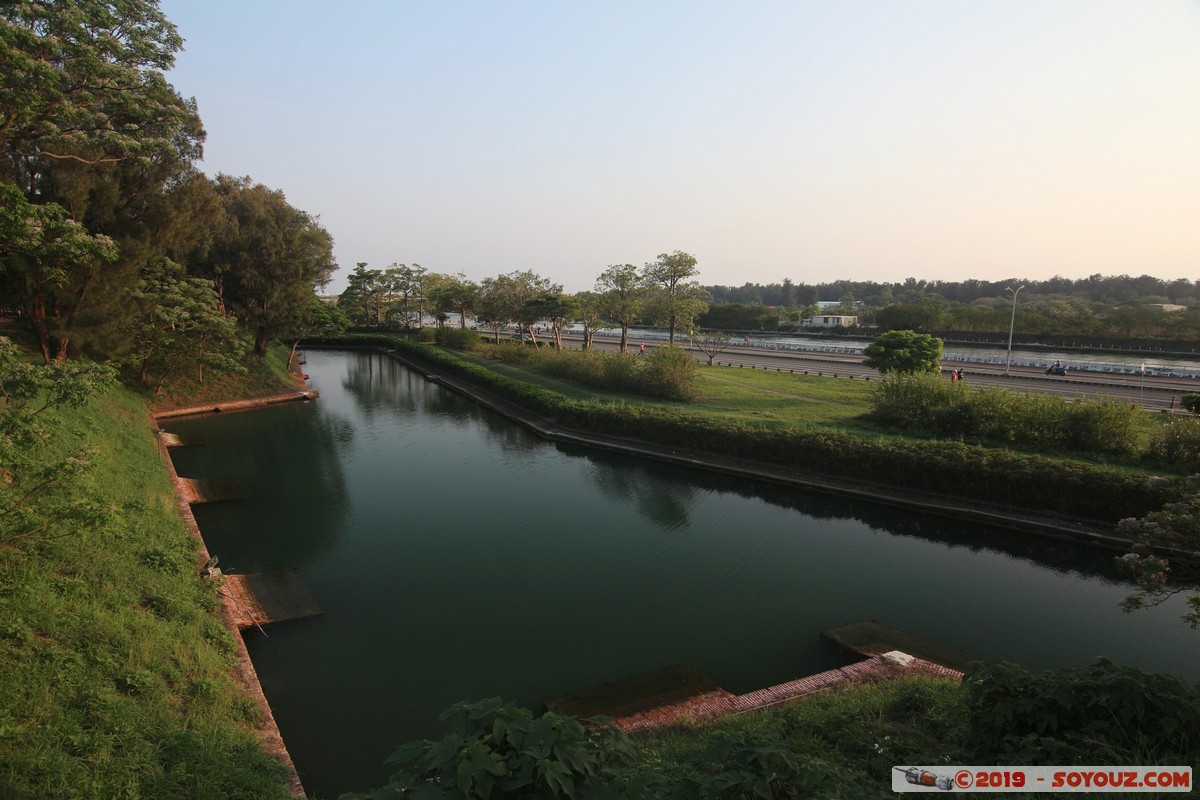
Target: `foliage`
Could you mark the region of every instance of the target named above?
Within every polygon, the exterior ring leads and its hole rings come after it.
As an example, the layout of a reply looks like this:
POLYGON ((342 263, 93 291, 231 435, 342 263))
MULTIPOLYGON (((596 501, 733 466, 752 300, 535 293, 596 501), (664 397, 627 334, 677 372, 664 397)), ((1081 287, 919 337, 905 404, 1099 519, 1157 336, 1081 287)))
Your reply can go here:
MULTIPOLYGON (((1170 597, 1194 587, 1200 579, 1200 474, 1189 477, 1190 491, 1183 499, 1165 503, 1161 509, 1149 513, 1140 518, 1127 518, 1120 521, 1117 529, 1132 541, 1131 551, 1117 560, 1118 564, 1133 577, 1140 591, 1125 598, 1122 604, 1126 612, 1160 604, 1170 597)), ((1187 596, 1188 611, 1183 617, 1193 629, 1200 627, 1200 593, 1187 596)))
POLYGON ((648 395, 685 402, 693 399, 695 392, 696 361, 682 348, 676 345, 654 347, 644 356, 640 371, 643 385, 648 395))
POLYGON ((539 718, 495 700, 459 704, 441 716, 453 718, 456 730, 438 742, 414 742, 400 748, 392 760, 409 766, 396 774, 388 785, 373 792, 344 796, 344 800, 399 797, 624 797, 696 799, 816 797, 825 798, 889 797, 891 768, 895 763, 967 762, 960 745, 964 720, 958 687, 950 681, 914 678, 885 684, 852 686, 774 709, 724 719, 703 728, 686 726, 639 745, 607 727, 582 728, 573 719, 549 713, 539 718), (569 770, 571 784, 540 779, 546 752, 569 770), (531 777, 527 783, 513 778, 522 773, 531 777))
POLYGON ((234 319, 221 313, 216 293, 210 281, 187 276, 181 266, 167 259, 148 266, 144 271, 135 300, 139 312, 128 334, 131 342, 130 362, 135 365, 139 382, 147 383, 153 374, 158 375, 154 393, 160 394, 165 383, 176 372, 190 366, 196 367, 201 375, 205 367, 222 372, 242 370, 239 360, 243 350, 234 319))
POLYGON ((865 358, 863 363, 885 375, 892 374, 935 373, 940 370, 940 363, 943 352, 943 344, 941 340, 926 334, 917 333, 911 330, 893 330, 880 335, 864 349, 865 358))
POLYGON ((332 238, 315 218, 289 204, 282 192, 252 183, 251 179, 219 175, 215 185, 224 209, 224 223, 214 232, 211 244, 190 266, 215 283, 221 302, 237 314, 240 322, 253 337, 255 355, 263 356, 269 342, 285 334, 298 313, 309 301, 315 286, 325 283, 337 266, 332 257, 332 238))
POLYGON ((493 698, 475 703, 460 702, 439 716, 450 722, 451 733, 439 741, 415 741, 400 747, 387 762, 407 766, 394 774, 386 786, 365 794, 343 795, 344 800, 399 797, 424 798, 546 798, 653 797, 647 790, 649 780, 633 771, 636 750, 631 741, 611 727, 586 728, 575 718, 549 713, 535 718, 531 712, 493 698))
POLYGON ((1195 393, 1183 394, 1181 400, 1181 406, 1194 414, 1200 414, 1200 394, 1195 393))
POLYGON ((1010 663, 976 664, 968 671, 964 679, 972 743, 978 751, 996 755, 996 764, 1146 763, 1191 764, 1200 759, 1200 688, 1189 686, 1177 678, 1144 673, 1100 658, 1094 666, 1032 673, 1010 663))
POLYGON ((645 356, 591 351, 549 350, 515 346, 511 342, 486 348, 492 358, 526 364, 542 372, 567 378, 595 388, 678 401, 690 401, 695 395, 695 361, 677 345, 652 348, 645 356))
POLYGON ((1084 399, 1071 403, 1060 397, 1042 394, 1023 396, 997 388, 976 388, 944 381, 930 375, 899 375, 875 385, 871 418, 883 424, 907 431, 923 431, 942 437, 980 438, 1007 444, 1017 443, 1084 453, 1131 455, 1138 450, 1137 412, 1129 406, 1109 398, 1084 399))
POLYGON ((27 201, 18 187, 0 183, 0 286, 18 302, 33 332, 44 360, 65 359, 73 326, 81 310, 86 292, 98 278, 102 265, 117 259, 118 249, 111 239, 103 235, 93 235, 69 217, 66 209, 56 204, 35 205, 27 201))
POLYGON ((0 129, 0 141, 6 153, 64 159, 109 160, 148 155, 172 147, 171 140, 145 136, 158 118, 180 114, 178 107, 162 99, 163 71, 169 70, 183 41, 152 0, 82 0, 72 3, 7 3, 0 12, 0 55, 5 79, 0 85, 0 107, 5 109, 5 123, 0 129))
POLYGON ((482 346, 482 339, 480 333, 474 329, 462 328, 447 328, 440 331, 437 336, 437 341, 443 345, 455 349, 467 351, 476 351, 482 346))
POLYGON ((605 319, 617 325, 621 331, 621 341, 620 350, 623 354, 628 351, 628 331, 630 326, 635 323, 644 312, 645 299, 649 288, 648 280, 632 263, 621 265, 611 265, 596 279, 595 290, 599 299, 601 313, 605 319))
POLYGON ((55 430, 42 422, 56 408, 78 408, 115 386, 115 371, 105 366, 61 361, 37 366, 22 362, 15 347, 6 339, 0 338, 0 545, 26 539, 67 535, 97 527, 109 517, 108 509, 92 495, 88 481, 93 455, 85 447, 61 456, 49 456, 46 445, 55 438, 55 430))
POLYGON ((1146 458, 1153 462, 1200 472, 1200 418, 1172 416, 1167 423, 1153 435, 1147 449, 1146 458))
POLYGON ((702 298, 707 296, 699 283, 688 279, 698 274, 697 259, 693 255, 677 250, 671 253, 661 253, 654 262, 646 263, 643 273, 644 280, 656 288, 647 299, 647 309, 649 318, 668 327, 670 344, 674 344, 677 328, 691 329, 696 318, 708 309, 702 298))

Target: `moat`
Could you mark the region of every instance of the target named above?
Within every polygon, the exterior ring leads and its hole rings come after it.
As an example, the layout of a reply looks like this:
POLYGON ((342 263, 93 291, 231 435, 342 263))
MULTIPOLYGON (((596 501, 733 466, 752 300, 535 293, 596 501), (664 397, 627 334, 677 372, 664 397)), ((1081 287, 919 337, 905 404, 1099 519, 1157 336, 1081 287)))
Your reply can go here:
POLYGON ((295 566, 325 614, 246 634, 255 666, 306 788, 322 797, 379 784, 390 773, 383 760, 404 740, 442 735, 437 714, 456 700, 497 695, 537 709, 544 698, 676 664, 690 664, 735 692, 750 691, 846 663, 847 658, 818 632, 865 617, 994 659, 1008 659, 1034 669, 1086 665, 1099 655, 1144 669, 1200 679, 1195 633, 1180 621, 1181 602, 1127 616, 1117 605, 1129 589, 1112 567, 1111 554, 991 527, 749 481, 598 451, 551 444, 375 352, 312 351, 306 367, 320 400, 246 413, 170 421, 167 430, 204 438, 206 444, 172 451, 181 476, 230 478, 246 499, 194 508, 204 539, 225 570, 244 574, 295 566))

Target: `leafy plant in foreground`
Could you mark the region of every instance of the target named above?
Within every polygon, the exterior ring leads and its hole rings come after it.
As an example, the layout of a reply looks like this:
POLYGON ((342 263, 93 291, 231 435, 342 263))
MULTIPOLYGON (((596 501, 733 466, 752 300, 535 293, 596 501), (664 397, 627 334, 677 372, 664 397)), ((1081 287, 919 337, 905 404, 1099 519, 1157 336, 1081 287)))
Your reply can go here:
POLYGON ((343 799, 368 798, 375 800, 404 796, 419 800, 426 798, 487 798, 496 797, 559 798, 652 797, 648 780, 634 769, 636 750, 632 742, 613 728, 600 726, 587 728, 575 718, 549 713, 535 718, 529 710, 506 704, 497 697, 473 703, 460 701, 439 717, 450 722, 452 732, 439 741, 414 741, 400 747, 387 761, 403 766, 385 786, 364 794, 343 795, 343 799))

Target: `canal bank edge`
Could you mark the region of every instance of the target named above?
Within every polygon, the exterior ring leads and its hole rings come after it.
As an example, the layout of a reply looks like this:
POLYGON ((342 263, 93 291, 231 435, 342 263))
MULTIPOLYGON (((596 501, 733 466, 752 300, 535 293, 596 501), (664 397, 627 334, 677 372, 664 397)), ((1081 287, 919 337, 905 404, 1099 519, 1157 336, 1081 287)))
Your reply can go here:
MULTIPOLYGON (((222 591, 221 623, 231 635, 235 644, 235 664, 231 676, 242 693, 254 703, 259 712, 259 720, 255 729, 265 751, 282 765, 286 774, 286 787, 295 798, 307 798, 295 766, 287 749, 248 652, 241 632, 236 623, 232 596, 222 591)), ((177 473, 163 436, 155 436, 158 450, 175 490, 178 512, 189 532, 198 541, 200 564, 206 564, 211 557, 190 506, 184 482, 177 473)), ((276 395, 270 398, 210 405, 198 410, 182 409, 185 413, 196 414, 214 410, 215 406, 232 411, 235 405, 242 410, 249 410, 280 402, 308 400, 305 392, 292 392, 285 395, 276 395)), ((153 428, 157 428, 160 419, 185 415, 181 413, 166 412, 161 414, 148 412, 153 428)))
POLYGON ((385 346, 339 344, 335 345, 305 344, 306 349, 371 350, 388 356, 423 375, 427 379, 471 399, 550 441, 603 449, 721 473, 932 513, 943 517, 967 520, 1016 529, 1048 537, 1070 540, 1122 552, 1130 546, 1129 541, 1088 520, 1054 518, 965 501, 961 498, 944 496, 908 489, 897 491, 885 485, 851 481, 847 479, 825 480, 813 475, 798 475, 784 468, 636 440, 597 434, 565 427, 510 400, 459 377, 437 369, 434 365, 385 346))

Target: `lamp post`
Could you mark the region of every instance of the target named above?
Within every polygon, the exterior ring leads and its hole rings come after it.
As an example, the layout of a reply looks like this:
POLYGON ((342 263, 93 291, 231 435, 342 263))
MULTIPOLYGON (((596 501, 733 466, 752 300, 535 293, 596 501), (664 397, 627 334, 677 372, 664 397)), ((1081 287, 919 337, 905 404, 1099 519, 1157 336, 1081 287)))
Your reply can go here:
POLYGON ((1006 363, 1005 376, 1009 376, 1011 363, 1011 356, 1014 328, 1015 330, 1015 315, 1017 300, 1017 296, 1020 290, 1024 288, 1024 284, 1014 290, 1010 287, 1006 287, 1006 291, 1013 291, 1013 300, 1012 313, 1010 323, 1010 331, 1006 363))

